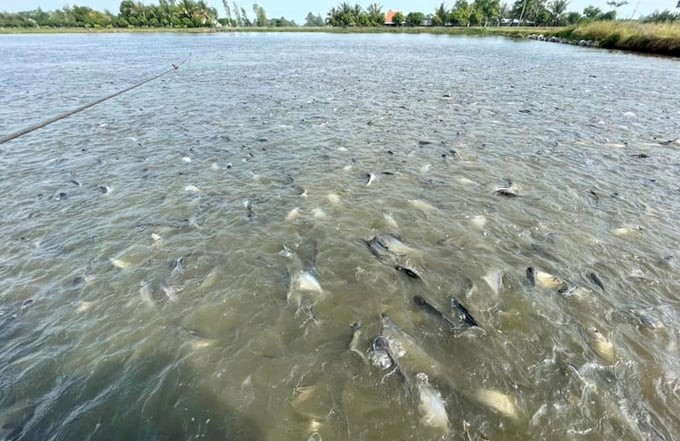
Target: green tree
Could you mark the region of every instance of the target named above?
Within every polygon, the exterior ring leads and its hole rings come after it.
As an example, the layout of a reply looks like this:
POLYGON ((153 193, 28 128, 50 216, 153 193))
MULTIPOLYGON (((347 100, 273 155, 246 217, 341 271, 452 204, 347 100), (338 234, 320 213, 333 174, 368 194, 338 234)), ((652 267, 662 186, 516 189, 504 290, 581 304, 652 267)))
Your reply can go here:
POLYGON ((501 4, 499 12, 499 16, 502 18, 507 18, 511 16, 511 9, 508 4, 504 2, 504 3, 501 4))
POLYGON ((439 18, 438 22, 441 27, 441 25, 445 25, 448 23, 449 17, 446 7, 444 3, 441 3, 439 7, 435 10, 435 16, 439 18))
POLYGON ((500 7, 500 0, 474 0, 473 8, 477 10, 481 16, 481 21, 485 27, 490 23, 492 23, 496 21, 499 15, 500 7))
POLYGON ((284 17, 280 17, 282 18, 273 18, 269 21, 269 25, 273 27, 297 27, 296 23, 292 20, 288 20, 284 17))
POLYGON ((393 16, 393 22, 395 26, 400 26, 405 22, 405 18, 402 12, 396 12, 393 16))
POLYGON ((410 26, 421 26, 423 22, 425 19, 425 14, 421 12, 409 12, 405 18, 406 24, 410 26))
POLYGON ((384 13, 382 11, 382 6, 376 3, 371 3, 367 10, 369 21, 372 26, 383 26, 385 19, 384 13))
POLYGON ((579 12, 573 11, 566 14, 565 24, 569 25, 573 25, 578 23, 582 18, 582 16, 579 12))
POLYGON ((324 26, 324 21, 320 14, 316 15, 316 16, 310 11, 307 16, 305 20, 305 25, 303 26, 310 27, 319 27, 324 26))
POLYGON ((537 23, 541 23, 546 16, 547 9, 546 8, 546 0, 516 0, 512 10, 514 17, 519 19, 520 21, 527 20, 537 23))
POLYGON ((246 12, 245 8, 241 7, 240 10, 241 12, 242 26, 247 27, 252 26, 253 24, 249 19, 246 12))
POLYGON ((554 0, 549 3, 549 8, 553 18, 553 23, 559 27, 562 23, 563 16, 566 11, 569 1, 567 0, 554 0))
POLYGON ((470 26, 471 17, 473 12, 472 5, 466 0, 457 0, 454 6, 450 15, 449 21, 455 25, 460 26, 470 26))
POLYGON ((255 25, 258 27, 266 27, 268 24, 266 13, 263 7, 262 7, 256 3, 252 5, 252 8, 256 18, 255 19, 255 25))
POLYGON ((589 19, 595 20, 599 18, 602 14, 602 11, 598 8, 594 6, 590 5, 585 8, 583 12, 583 16, 589 19))
POLYGON ((241 13, 241 9, 235 1, 232 2, 234 16, 235 26, 240 27, 244 26, 244 24, 243 17, 241 13))
POLYGON ((639 20, 646 23, 671 23, 680 21, 680 13, 674 13, 668 10, 660 11, 656 11, 648 16, 643 17, 639 20))
POLYGON ((228 0, 222 0, 225 11, 227 23, 228 27, 233 25, 231 10, 231 8, 228 0))

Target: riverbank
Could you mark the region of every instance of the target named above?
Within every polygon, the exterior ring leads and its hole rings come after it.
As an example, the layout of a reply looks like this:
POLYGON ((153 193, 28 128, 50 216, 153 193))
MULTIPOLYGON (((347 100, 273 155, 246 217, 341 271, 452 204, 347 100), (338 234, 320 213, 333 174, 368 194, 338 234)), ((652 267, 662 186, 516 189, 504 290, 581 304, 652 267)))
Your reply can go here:
POLYGON ((424 33, 442 35, 501 36, 512 38, 526 38, 530 35, 543 35, 546 40, 555 37, 561 41, 576 44, 580 41, 594 42, 593 46, 609 49, 615 49, 669 56, 680 57, 680 23, 666 23, 662 24, 633 22, 609 21, 592 23, 567 27, 405 27, 398 28, 374 27, 357 28, 353 27, 344 28, 322 27, 304 27, 258 28, 254 27, 240 28, 63 28, 0 28, 0 34, 44 33, 190 33, 194 34, 224 32, 304 32, 349 33, 396 33, 417 34, 424 33))
POLYGON ((52 28, 45 27, 41 28, 0 28, 0 34, 42 34, 65 33, 198 33, 263 32, 290 32, 305 33, 314 32, 337 33, 343 34, 348 33, 391 33, 422 34, 420 33, 451 35, 482 35, 505 36, 515 38, 525 38, 532 33, 540 33, 551 35, 564 28, 518 27, 401 27, 278 27, 206 28, 52 28))
POLYGON ((680 23, 655 23, 619 22, 596 22, 588 24, 560 29, 548 35, 576 42, 583 40, 598 42, 600 48, 615 49, 680 57, 680 23))

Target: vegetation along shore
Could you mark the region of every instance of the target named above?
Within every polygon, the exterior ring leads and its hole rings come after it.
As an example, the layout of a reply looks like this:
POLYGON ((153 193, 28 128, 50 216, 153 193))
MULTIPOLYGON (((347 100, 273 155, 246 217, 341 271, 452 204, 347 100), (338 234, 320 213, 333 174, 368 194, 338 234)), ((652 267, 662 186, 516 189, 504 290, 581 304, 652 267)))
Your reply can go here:
POLYGON ((680 57, 680 12, 662 11, 634 20, 617 20, 617 9, 627 2, 607 1, 610 10, 605 11, 595 6, 588 6, 582 11, 567 11, 569 2, 565 0, 516 0, 512 5, 496 0, 458 0, 449 8, 443 3, 431 13, 384 10, 381 5, 374 3, 365 8, 358 4, 343 3, 330 9, 324 17, 309 12, 302 27, 285 18, 268 18, 265 9, 255 3, 249 10, 232 1, 222 0, 224 11, 219 12, 202 1, 188 0, 177 1, 159 0, 158 4, 144 4, 139 1, 123 0, 116 15, 108 11, 101 12, 86 6, 69 6, 53 11, 34 10, 12 13, 0 12, 0 33, 121 32, 270 32, 274 31, 297 32, 373 33, 382 32, 447 34, 456 35, 497 35, 518 38, 533 38, 541 40, 585 45, 680 57))

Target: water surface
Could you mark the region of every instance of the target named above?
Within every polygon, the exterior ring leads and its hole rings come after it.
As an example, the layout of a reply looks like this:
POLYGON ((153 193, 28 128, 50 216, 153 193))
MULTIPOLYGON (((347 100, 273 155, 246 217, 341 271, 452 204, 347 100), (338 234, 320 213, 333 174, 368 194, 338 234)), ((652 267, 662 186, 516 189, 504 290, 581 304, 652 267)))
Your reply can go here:
POLYGON ((680 137, 680 66, 676 60, 534 42, 423 35, 250 34, 182 35, 92 35, 0 36, 0 133, 9 133, 114 92, 153 75, 192 54, 180 70, 104 104, 1 146, 1 163, 0 354, 0 439, 35 440, 183 439, 306 440, 315 432, 325 440, 463 439, 518 440, 674 440, 680 430, 678 219, 680 212, 680 144, 672 141, 680 137), (367 352, 385 313, 410 335, 428 358, 420 367, 446 403, 449 431, 428 427, 420 416, 417 392, 405 386, 401 376, 366 365, 349 347, 352 322, 362 322, 358 351, 367 352), (449 313, 448 296, 458 297, 485 330, 454 331, 413 305, 413 295, 426 296, 449 313), (374 258, 364 241, 382 233, 394 233, 414 251, 385 262, 374 258), (558 276, 578 296, 527 285, 525 271, 531 266, 558 276), (299 293, 294 278, 314 262, 323 294, 299 293), (482 403, 479 391, 495 391, 514 404, 515 417, 482 403), (515 199, 492 194, 510 181, 520 188, 515 199), (392 267, 396 261, 418 272, 424 280, 412 280, 392 267), (485 282, 502 273, 501 287, 485 282), (595 327, 611 346, 592 336, 595 327))

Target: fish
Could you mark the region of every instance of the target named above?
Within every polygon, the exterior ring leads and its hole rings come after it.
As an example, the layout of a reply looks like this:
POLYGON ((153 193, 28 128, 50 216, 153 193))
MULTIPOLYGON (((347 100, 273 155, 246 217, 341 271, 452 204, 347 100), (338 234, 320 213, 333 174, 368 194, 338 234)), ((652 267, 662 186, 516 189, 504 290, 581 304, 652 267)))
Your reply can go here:
POLYGON ((450 303, 455 314, 457 315, 458 319, 468 326, 481 328, 481 327, 474 317, 471 315, 467 308, 454 297, 452 295, 449 299, 450 303))
POLYGON ((483 230, 487 222, 487 218, 485 216, 481 215, 476 215, 471 219, 471 223, 475 228, 479 230, 483 230))
POLYGON ((190 346, 192 350, 198 350, 207 348, 212 346, 216 343, 216 339, 211 339, 203 335, 197 331, 183 326, 172 326, 170 329, 171 333, 183 340, 185 345, 186 344, 190 346))
POLYGON ((436 211, 439 210, 435 206, 423 200, 417 199, 412 199, 407 202, 412 205, 415 208, 421 211, 426 215, 436 211))
POLYGON ((319 293, 324 292, 319 282, 315 276, 309 271, 303 271, 298 273, 294 281, 297 290, 305 292, 319 293))
POLYGON ((594 292, 588 288, 580 286, 574 286, 559 292, 559 294, 566 298, 572 298, 577 300, 581 300, 585 298, 589 298, 594 292))
POLYGON ((606 291, 605 290, 603 283, 596 273, 592 272, 591 271, 588 275, 588 276, 593 283, 599 287, 602 291, 606 291))
POLYGON ((192 193, 199 193, 200 191, 201 190, 197 187, 193 185, 188 185, 183 189, 187 192, 192 193))
POLYGON ((465 177, 458 177, 457 180, 460 184, 465 185, 473 185, 477 184, 476 182, 469 179, 465 177))
POLYGON ((395 258, 401 256, 419 257, 420 253, 415 249, 404 244, 398 236, 390 233, 381 233, 368 240, 363 240, 373 255, 380 260, 383 260, 389 257, 395 258))
POLYGON ((389 369, 393 366, 393 362, 391 357, 387 350, 388 343, 382 341, 381 338, 384 339, 382 336, 378 336, 373 340, 371 348, 369 352, 368 360, 370 360, 371 364, 381 370, 385 370, 389 369))
POLYGON ((562 280, 555 276, 546 272, 536 269, 532 267, 527 267, 526 274, 527 280, 530 286, 535 286, 544 289, 557 289, 560 291, 564 291, 566 288, 566 284, 562 280))
POLYGON ((365 185, 368 186, 380 179, 380 177, 385 176, 391 176, 395 174, 392 172, 378 172, 376 173, 367 173, 365 176, 367 180, 365 185))
POLYGON ((79 302, 77 307, 75 310, 76 313, 83 313, 87 312, 93 308, 95 304, 94 302, 88 301, 82 301, 80 302, 79 302))
POLYGON ((175 285, 169 286, 161 285, 161 289, 167 298, 168 301, 175 302, 177 299, 177 293, 181 292, 184 288, 183 286, 173 286, 175 285))
POLYGON ((102 194, 107 194, 112 192, 112 188, 106 185, 100 185, 99 184, 98 189, 102 194))
POLYGON ((425 311, 436 317, 445 323, 452 327, 456 327, 453 321, 443 313, 429 301, 420 295, 415 295, 413 298, 413 303, 425 311))
POLYGON ((316 219, 322 220, 327 218, 327 215, 323 209, 319 207, 312 209, 312 216, 316 219))
POLYGON ((307 441, 322 441, 322 439, 321 435, 317 432, 312 432, 308 438, 307 437, 307 441))
POLYGON ((211 287, 215 284, 218 279, 219 273, 218 267, 215 267, 208 273, 200 284, 199 287, 201 289, 207 289, 211 287))
POLYGON ((416 376, 416 388, 418 392, 419 403, 418 408, 422 423, 427 426, 442 430, 445 432, 449 432, 449 421, 446 409, 446 404, 442 397, 440 392, 433 387, 429 382, 427 374, 419 372, 416 376))
POLYGON ((372 173, 370 173, 366 175, 367 179, 366 186, 370 186, 376 179, 376 176, 372 173))
POLYGON ((397 229, 399 228, 397 223, 393 217, 391 213, 383 213, 383 218, 387 226, 388 226, 396 230, 397 229))
POLYGON ((422 280, 422 277, 414 270, 405 266, 398 264, 394 266, 395 270, 396 270, 404 274, 410 278, 418 280, 422 280))
POLYGON ((303 386, 298 386, 294 388, 294 396, 290 402, 291 408, 299 415, 310 420, 309 431, 314 432, 318 431, 324 421, 330 416, 333 411, 334 402, 331 389, 322 383, 315 383, 315 384, 303 386))
POLYGON ((645 229, 641 226, 634 226, 630 227, 622 227, 612 230, 612 232, 615 236, 622 237, 630 236, 634 234, 635 233, 641 233, 645 229))
POLYGON ((512 198, 518 196, 518 194, 510 188, 499 187, 494 190, 493 193, 495 195, 512 198))
POLYGON ((472 398, 479 403, 488 407, 500 414, 515 421, 519 420, 520 416, 520 411, 516 401, 513 397, 496 390, 480 388, 473 393, 472 398))
POLYGON ((380 353, 386 354, 388 356, 391 363, 389 367, 394 367, 396 372, 401 376, 405 383, 409 388, 413 386, 412 379, 408 376, 406 372, 401 365, 399 361, 397 356, 393 350, 391 346, 392 344, 389 339, 382 335, 375 337, 373 344, 373 348, 380 353))
POLYGON ((328 201, 333 205, 338 205, 340 202, 340 198, 337 194, 333 193, 329 193, 327 196, 328 201))
POLYGON ((110 261, 114 267, 118 268, 123 270, 128 268, 131 265, 130 262, 121 259, 113 258, 110 261))
POLYGON ((174 275, 179 275, 183 274, 185 270, 184 266, 186 259, 185 255, 174 260, 169 263, 169 267, 171 270, 171 274, 174 275))
POLYGON ((614 363, 617 358, 613 343, 595 327, 590 327, 587 329, 591 346, 594 352, 604 361, 610 364, 614 363))
POLYGON ((495 295, 498 295, 502 288, 503 288, 503 284, 504 272, 500 270, 491 270, 482 278, 492 290, 495 295))
POLYGON ((323 294, 323 289, 316 275, 317 273, 316 260, 318 253, 318 242, 314 241, 313 253, 311 261, 305 269, 296 272, 291 281, 287 296, 287 300, 290 304, 291 299, 295 297, 299 310, 302 306, 302 301, 301 294, 304 293, 312 294, 316 296, 323 294))
POLYGON ((369 240, 362 240, 366 245, 371 253, 379 260, 383 259, 389 255, 389 251, 387 248, 376 236, 369 240))
POLYGON ((361 333, 361 322, 355 322, 350 325, 352 332, 352 338, 349 344, 349 350, 354 353, 357 354, 364 364, 368 364, 368 360, 362 351, 358 349, 361 333))
POLYGON ((508 181, 507 185, 505 186, 495 188, 492 193, 495 195, 500 196, 511 198, 517 197, 519 194, 519 187, 511 181, 508 181))
POLYGON ((420 254, 417 250, 407 245, 395 234, 388 233, 386 234, 382 234, 376 237, 387 250, 393 254, 403 256, 419 256, 420 254))
POLYGON ((473 327, 477 327, 482 328, 479 324, 464 306, 456 299, 452 295, 449 299, 450 304, 451 304, 455 319, 450 318, 431 302, 420 295, 415 295, 413 298, 414 303, 422 309, 436 317, 448 325, 454 330, 458 330, 462 328, 473 327))
POLYGON ((410 372, 423 372, 435 377, 439 377, 444 371, 442 365, 434 359, 417 343, 413 337, 401 329, 387 314, 383 313, 381 316, 381 335, 387 339, 391 350, 395 357, 399 359, 401 364, 405 366, 410 372))
POLYGON ((300 211, 299 207, 295 207, 289 212, 285 218, 286 223, 287 222, 293 222, 299 217, 300 211))
POLYGON ((246 215, 248 219, 252 219, 256 216, 254 211, 252 202, 249 200, 245 200, 243 204, 246 209, 247 213, 246 215))
POLYGON ((152 290, 149 283, 143 280, 140 284, 139 293, 142 300, 145 304, 155 309, 155 303, 153 299, 153 295, 152 290))

